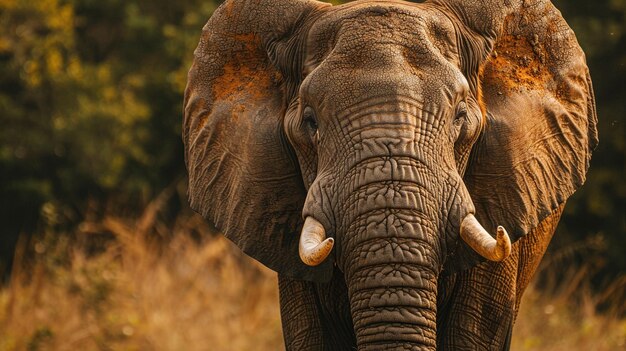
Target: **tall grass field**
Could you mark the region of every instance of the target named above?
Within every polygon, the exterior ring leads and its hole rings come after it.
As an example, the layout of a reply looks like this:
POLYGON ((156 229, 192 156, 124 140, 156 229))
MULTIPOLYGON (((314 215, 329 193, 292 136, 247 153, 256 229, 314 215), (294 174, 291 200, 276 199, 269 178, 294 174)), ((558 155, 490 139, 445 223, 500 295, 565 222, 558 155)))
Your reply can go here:
MULTIPOLYGON (((235 246, 218 234, 198 235, 212 232, 197 215, 187 214, 179 217, 171 227, 165 227, 154 220, 154 216, 146 215, 136 220, 107 217, 95 223, 85 223, 70 235, 44 235, 21 245, 10 282, 0 290, 0 351, 27 350, 209 350, 217 351, 258 350, 283 350, 276 274, 245 256, 235 246), (174 233, 170 238, 163 239, 163 231, 174 233), (100 238, 102 232, 108 233, 107 238, 100 238)), ((584 267, 569 271, 567 278, 556 284, 544 267, 542 289, 532 286, 526 294, 514 331, 513 350, 626 350, 626 323, 622 301, 615 301, 616 297, 623 296, 626 278, 609 284, 603 293, 592 292, 584 267)))

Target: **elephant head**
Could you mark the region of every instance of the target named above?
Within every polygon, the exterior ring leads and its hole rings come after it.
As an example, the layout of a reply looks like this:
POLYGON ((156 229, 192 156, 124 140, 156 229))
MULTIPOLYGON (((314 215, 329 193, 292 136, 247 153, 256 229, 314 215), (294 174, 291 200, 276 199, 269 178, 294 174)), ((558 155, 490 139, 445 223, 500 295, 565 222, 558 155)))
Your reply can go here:
POLYGON ((537 226, 584 182, 592 150, 597 143, 594 98, 585 58, 571 30, 548 0, 479 1, 437 0, 416 4, 400 1, 357 1, 339 7, 308 0, 226 1, 214 14, 204 28, 185 91, 183 132, 191 206, 214 224, 241 249, 280 274, 298 279, 322 282, 330 279, 335 264, 347 281, 352 316, 359 345, 416 344, 435 347, 437 277, 471 267, 486 259, 500 261, 510 253, 511 244, 537 226), (387 333, 375 332, 383 324, 387 333))

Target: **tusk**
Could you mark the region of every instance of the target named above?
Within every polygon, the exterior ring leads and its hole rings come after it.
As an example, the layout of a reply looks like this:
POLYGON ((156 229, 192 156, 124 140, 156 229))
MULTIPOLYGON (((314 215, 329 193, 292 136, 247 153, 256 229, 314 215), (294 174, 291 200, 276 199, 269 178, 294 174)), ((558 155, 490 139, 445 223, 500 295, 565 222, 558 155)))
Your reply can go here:
POLYGON ((502 261, 510 255, 511 251, 511 241, 506 231, 502 226, 498 226, 497 230, 497 234, 495 239, 487 232, 477 220, 473 214, 468 214, 463 220, 461 224, 460 234, 462 239, 476 252, 483 257, 491 261, 502 261))
POLYGON ((334 244, 334 238, 326 238, 325 230, 322 224, 309 215, 305 220, 300 239, 299 246, 299 252, 301 260, 307 265, 312 266, 316 266, 322 263, 330 253, 334 244))

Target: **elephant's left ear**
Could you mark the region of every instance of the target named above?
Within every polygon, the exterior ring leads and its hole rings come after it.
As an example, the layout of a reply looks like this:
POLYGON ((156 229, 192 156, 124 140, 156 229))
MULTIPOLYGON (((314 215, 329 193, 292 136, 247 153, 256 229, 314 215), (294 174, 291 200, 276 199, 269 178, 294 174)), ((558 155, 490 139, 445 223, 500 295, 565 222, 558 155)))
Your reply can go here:
POLYGON ((484 131, 474 147, 465 176, 465 181, 476 208, 478 218, 485 228, 494 232, 497 225, 505 226, 513 242, 528 233, 562 204, 584 183, 592 152, 598 142, 596 126, 597 120, 592 85, 584 55, 573 33, 557 9, 547 0, 511 1, 509 6, 500 1, 447 1, 449 5, 467 25, 468 45, 479 59, 476 67, 464 67, 474 72, 477 92, 481 93, 486 112, 486 121, 484 131))

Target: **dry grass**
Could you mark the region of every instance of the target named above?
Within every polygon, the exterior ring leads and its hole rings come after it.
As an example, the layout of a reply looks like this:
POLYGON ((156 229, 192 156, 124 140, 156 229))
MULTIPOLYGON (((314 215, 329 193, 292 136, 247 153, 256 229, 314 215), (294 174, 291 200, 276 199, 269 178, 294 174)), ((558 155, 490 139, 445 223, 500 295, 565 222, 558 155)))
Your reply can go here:
POLYGON ((0 350, 281 350, 282 339, 275 274, 242 255, 236 247, 218 235, 199 244, 183 231, 163 248, 131 233, 133 228, 119 220, 108 219, 102 224, 116 235, 116 240, 108 244, 105 251, 88 259, 82 247, 62 240, 52 247, 45 247, 42 242, 35 245, 38 256, 33 267, 27 270, 17 271, 8 287, 0 291, 0 350))
POLYGON ((517 321, 513 333, 513 350, 540 350, 544 351, 583 350, 605 351, 626 350, 626 305, 623 301, 626 297, 626 274, 600 288, 592 289, 593 270, 589 263, 581 267, 566 269, 544 267, 544 271, 540 272, 545 283, 540 291, 536 286, 531 286, 524 296, 517 321), (562 272, 559 277, 553 272, 562 272))
MULTIPOLYGON (((145 238, 154 238, 155 220, 145 220, 151 214, 131 223, 115 218, 108 218, 96 224, 84 224, 77 240, 70 244, 66 237, 42 240, 34 245, 35 262, 16 270, 10 285, 0 290, 0 351, 20 350, 283 350, 275 274, 242 255, 237 248, 219 236, 213 236, 200 243, 192 239, 194 231, 207 231, 196 216, 181 218, 171 230, 177 234, 163 246, 145 238), (98 230, 113 233, 115 238, 100 253, 87 255, 87 244, 98 230)), ((550 288, 548 293, 531 288, 526 295, 515 331, 513 350, 611 350, 624 349, 626 340, 626 320, 614 315, 625 311, 603 314, 598 313, 598 304, 609 301, 587 289, 579 271, 566 285, 550 288)), ((617 287, 608 296, 623 294, 617 287)))
POLYGON ((515 329, 512 350, 539 350, 543 351, 588 350, 601 351, 626 350, 626 275, 607 282, 603 286, 592 288, 592 279, 597 269, 594 264, 601 261, 592 251, 601 251, 602 245, 598 245, 598 237, 593 237, 584 242, 571 244, 545 258, 537 278, 542 282, 542 288, 538 289, 536 285, 532 285, 524 295, 515 329), (578 251, 591 256, 590 260, 574 260, 578 251), (574 262, 584 262, 581 267, 574 262))
POLYGON ((535 287, 526 292, 514 330, 512 350, 568 351, 573 350, 613 351, 626 349, 626 319, 620 317, 613 311, 602 313, 598 312, 597 298, 588 291, 581 294, 586 296, 581 302, 574 298, 566 299, 562 296, 556 296, 540 292, 535 287))

